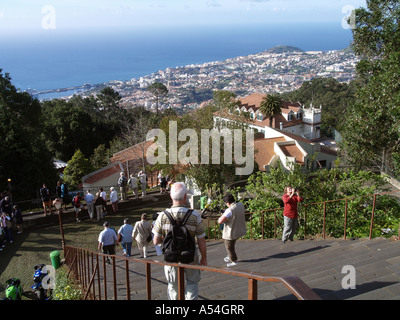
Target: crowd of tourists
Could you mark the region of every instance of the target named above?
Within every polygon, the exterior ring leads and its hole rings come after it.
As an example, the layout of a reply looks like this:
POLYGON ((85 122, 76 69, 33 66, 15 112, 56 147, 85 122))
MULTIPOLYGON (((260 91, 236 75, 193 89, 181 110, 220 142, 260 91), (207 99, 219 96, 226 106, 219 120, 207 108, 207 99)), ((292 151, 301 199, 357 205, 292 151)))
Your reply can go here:
POLYGON ((13 226, 16 225, 17 235, 23 232, 22 226, 23 220, 22 214, 21 210, 18 205, 13 205, 10 196, 7 195, 2 197, 0 201, 0 210, 1 214, 0 219, 0 251, 3 251, 7 244, 12 244, 14 240, 13 235, 13 226))
MULTIPOLYGON (((129 219, 125 218, 118 231, 110 225, 108 221, 104 221, 103 228, 98 237, 98 249, 107 255, 115 255, 116 247, 121 244, 124 256, 128 257, 132 256, 132 242, 136 241, 138 252, 141 258, 148 258, 148 248, 151 243, 155 246, 157 255, 164 255, 165 262, 179 262, 207 266, 207 250, 205 229, 201 213, 189 208, 187 198, 188 192, 183 182, 177 182, 170 184, 165 177, 159 176, 160 193, 164 193, 169 187, 172 206, 153 215, 153 223, 149 223, 147 214, 143 213, 140 220, 133 225, 129 224, 129 219), (184 248, 179 251, 177 248, 184 248)), ((107 214, 106 205, 108 199, 114 212, 118 212, 118 201, 127 199, 127 192, 129 188, 138 199, 138 185, 141 185, 142 197, 146 196, 146 174, 141 171, 138 176, 130 175, 129 180, 122 171, 117 183, 120 189, 120 197, 114 187, 110 188, 109 199, 105 191, 101 187, 94 196, 89 189, 84 196, 77 192, 72 199, 72 203, 76 216, 76 220, 80 222, 79 215, 85 204, 90 219, 94 219, 96 214, 97 220, 103 220, 107 214)), ((228 268, 238 266, 239 258, 235 248, 236 241, 246 234, 245 209, 244 204, 236 200, 232 194, 228 193, 222 198, 227 208, 222 210, 218 222, 223 228, 222 235, 226 251, 226 256, 222 258, 228 268)), ((0 200, 1 213, 0 226, 0 252, 7 243, 13 243, 12 227, 14 222, 18 233, 22 233, 22 215, 18 205, 12 205, 9 195, 0 200)), ((286 186, 282 198, 284 205, 284 226, 282 242, 292 241, 298 227, 297 203, 303 201, 297 188, 286 186)), ((199 269, 184 268, 186 282, 185 293, 186 300, 198 299, 198 285, 201 273, 199 269)), ((167 292, 168 299, 174 300, 178 298, 177 268, 165 264, 165 274, 168 283, 167 292)), ((45 216, 48 209, 52 215, 52 194, 44 183, 40 191, 45 216)), ((68 186, 58 181, 56 189, 56 201, 62 202, 64 206, 71 202, 68 197, 68 186)))

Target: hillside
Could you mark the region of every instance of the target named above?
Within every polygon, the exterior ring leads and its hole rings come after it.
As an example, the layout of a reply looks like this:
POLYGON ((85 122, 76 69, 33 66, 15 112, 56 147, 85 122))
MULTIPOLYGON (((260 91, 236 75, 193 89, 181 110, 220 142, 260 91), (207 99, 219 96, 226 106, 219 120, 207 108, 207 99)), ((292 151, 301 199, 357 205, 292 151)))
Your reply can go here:
POLYGON ((283 46, 277 46, 273 48, 269 49, 264 52, 268 53, 275 54, 287 53, 300 52, 304 52, 303 50, 297 47, 291 46, 281 45, 283 46))
MULTIPOLYGON (((152 108, 152 97, 146 89, 149 84, 160 82, 166 85, 169 91, 168 102, 161 109, 170 107, 182 111, 198 107, 202 102, 212 99, 213 91, 218 90, 225 90, 233 92, 240 96, 244 96, 255 92, 281 94, 299 89, 304 82, 317 78, 333 78, 340 82, 348 82, 355 77, 355 66, 359 59, 353 53, 346 50, 334 50, 326 52, 317 51, 306 52, 299 48, 292 46, 277 46, 255 54, 199 64, 194 64, 161 70, 138 79, 134 78, 128 81, 112 81, 101 86, 109 86, 120 93, 123 105, 127 107, 138 105, 143 105, 152 108)), ((87 92, 88 96, 94 92, 87 92)))

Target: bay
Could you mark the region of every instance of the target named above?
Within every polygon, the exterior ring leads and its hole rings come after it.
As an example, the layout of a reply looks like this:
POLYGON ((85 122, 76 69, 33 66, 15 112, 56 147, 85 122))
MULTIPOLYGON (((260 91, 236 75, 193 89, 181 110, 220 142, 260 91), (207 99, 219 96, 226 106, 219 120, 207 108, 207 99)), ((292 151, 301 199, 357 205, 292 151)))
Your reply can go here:
POLYGON ((305 24, 283 23, 281 24, 237 24, 227 25, 177 26, 165 28, 122 28, 106 29, 44 30, 38 34, 25 34, 18 37, 3 37, 0 41, 0 69, 10 73, 14 85, 21 90, 34 89, 41 91, 82 85, 86 83, 95 84, 117 80, 123 81, 141 77, 166 68, 221 60, 261 52, 278 45, 296 46, 306 51, 315 50, 325 51, 343 49, 349 46, 352 38, 351 31, 343 29, 340 23, 311 23, 305 24))

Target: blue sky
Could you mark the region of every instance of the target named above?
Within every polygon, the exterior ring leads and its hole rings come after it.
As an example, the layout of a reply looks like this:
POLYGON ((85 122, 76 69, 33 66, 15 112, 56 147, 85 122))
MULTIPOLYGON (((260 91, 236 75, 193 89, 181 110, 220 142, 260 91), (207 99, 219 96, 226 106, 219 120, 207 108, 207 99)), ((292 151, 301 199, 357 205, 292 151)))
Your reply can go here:
POLYGON ((342 19, 346 16, 349 8, 366 7, 366 0, 224 0, 86 0, 0 0, 0 34, 6 34, 23 33, 47 30, 67 30, 104 27, 124 27, 184 25, 219 24, 280 23, 329 22, 341 24, 342 19))

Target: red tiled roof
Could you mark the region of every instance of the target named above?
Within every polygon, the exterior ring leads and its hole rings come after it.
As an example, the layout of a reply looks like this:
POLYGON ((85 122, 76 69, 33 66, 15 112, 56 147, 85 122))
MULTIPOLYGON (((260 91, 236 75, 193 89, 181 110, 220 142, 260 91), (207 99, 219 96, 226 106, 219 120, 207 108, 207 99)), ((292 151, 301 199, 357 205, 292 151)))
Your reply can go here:
MULTIPOLYGON (((239 98, 240 104, 241 102, 240 108, 244 107, 247 111, 251 108, 255 113, 259 108, 263 99, 267 95, 259 93, 254 93, 248 96, 239 98)), ((285 117, 281 114, 278 114, 273 117, 272 126, 274 128, 279 128, 282 121, 283 127, 288 127, 300 124, 302 124, 302 119, 294 119, 291 121, 287 121, 285 117)), ((291 101, 283 101, 281 111, 284 115, 292 111, 297 112, 301 107, 301 103, 294 103, 291 101)), ((269 118, 265 118, 261 121, 256 119, 245 121, 248 123, 261 127, 270 126, 269 118)), ((233 119, 233 115, 227 114, 223 115, 220 113, 216 113, 216 115, 227 116, 225 117, 233 119)))
POLYGON ((285 144, 279 145, 279 146, 282 151, 287 157, 291 157, 295 158, 297 163, 300 164, 304 164, 304 155, 300 150, 294 141, 292 144, 285 144))
MULTIPOLYGON (((254 93, 250 95, 245 97, 240 97, 239 100, 241 103, 241 107, 245 107, 246 109, 253 108, 254 111, 258 110, 263 100, 263 98, 267 96, 267 95, 259 93, 254 93)), ((295 103, 291 101, 284 101, 282 102, 282 106, 281 108, 283 113, 287 113, 291 110, 295 111, 297 112, 302 106, 301 104, 297 102, 295 103)))
POLYGON ((247 108, 251 107, 259 109, 257 108, 259 108, 263 98, 267 95, 264 94, 256 93, 254 93, 248 96, 239 98, 239 100, 241 103, 241 107, 243 106, 247 108))
POLYGON ((301 165, 304 164, 304 155, 297 145, 294 141, 288 144, 280 144, 280 142, 288 142, 283 136, 275 138, 254 139, 255 155, 255 161, 258 165, 260 171, 265 171, 264 166, 269 164, 271 160, 276 154, 274 147, 275 143, 278 143, 279 148, 281 149, 285 156, 295 158, 297 163, 301 165))
POLYGON ((274 143, 277 142, 283 142, 287 140, 283 137, 279 137, 277 138, 271 138, 255 139, 254 141, 255 157, 255 161, 258 165, 259 166, 259 170, 264 171, 265 171, 264 166, 268 164, 271 160, 274 155, 276 155, 276 154, 274 150, 274 143))
POLYGON ((110 176, 116 173, 122 172, 121 171, 121 164, 118 162, 113 165, 114 166, 109 166, 99 170, 93 174, 88 177, 83 183, 92 184, 94 183, 110 176))
POLYGON ((123 163, 127 161, 138 160, 140 160, 143 154, 146 155, 146 153, 148 149, 154 142, 153 140, 149 140, 135 145, 133 146, 120 151, 114 154, 110 161, 113 163, 120 161, 119 162, 123 163))

